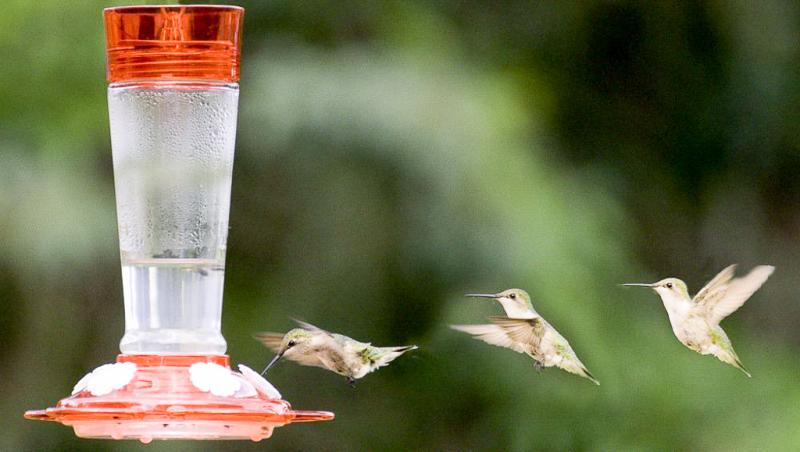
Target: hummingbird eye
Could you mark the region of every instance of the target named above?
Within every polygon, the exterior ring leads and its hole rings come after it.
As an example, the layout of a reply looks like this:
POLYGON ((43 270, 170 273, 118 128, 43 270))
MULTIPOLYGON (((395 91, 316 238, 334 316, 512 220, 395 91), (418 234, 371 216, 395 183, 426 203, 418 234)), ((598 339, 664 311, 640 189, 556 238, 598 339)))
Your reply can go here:
POLYGON ((291 347, 297 344, 296 343, 294 340, 290 340, 287 345, 289 346, 287 347, 291 347))
POLYGON ((670 281, 668 284, 667 282, 665 286, 669 289, 670 289, 674 286, 673 285, 670 281))
POLYGON ((509 296, 509 298, 514 299, 516 298, 516 294, 515 293, 511 293, 509 296))

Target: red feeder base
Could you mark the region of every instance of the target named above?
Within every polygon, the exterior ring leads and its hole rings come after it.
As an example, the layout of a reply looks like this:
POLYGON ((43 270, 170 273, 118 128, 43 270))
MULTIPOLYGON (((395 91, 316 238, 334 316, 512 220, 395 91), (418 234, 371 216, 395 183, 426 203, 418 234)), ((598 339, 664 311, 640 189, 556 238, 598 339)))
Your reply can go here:
POLYGON ((334 413, 319 411, 294 411, 267 382, 250 369, 240 367, 242 373, 230 371, 228 356, 222 355, 200 356, 150 355, 119 355, 115 365, 102 366, 79 382, 73 395, 59 401, 56 407, 25 412, 27 419, 54 421, 73 427, 76 435, 83 438, 137 439, 145 443, 155 439, 249 439, 256 441, 270 437, 274 428, 293 422, 332 420, 334 413))

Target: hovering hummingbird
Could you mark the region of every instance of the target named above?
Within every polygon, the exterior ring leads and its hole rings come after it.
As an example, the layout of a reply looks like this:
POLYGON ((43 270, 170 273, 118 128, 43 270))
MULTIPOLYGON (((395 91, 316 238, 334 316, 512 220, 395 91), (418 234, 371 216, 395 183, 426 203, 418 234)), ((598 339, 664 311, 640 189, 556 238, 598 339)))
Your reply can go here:
POLYGON ((306 322, 294 320, 301 326, 291 330, 285 334, 268 332, 256 333, 255 338, 277 353, 261 374, 266 373, 280 358, 285 357, 302 365, 321 367, 346 377, 349 384, 355 388, 355 381, 389 363, 404 353, 419 348, 415 345, 394 347, 376 347, 368 343, 360 342, 346 336, 329 332, 306 322))
POLYGON ((667 278, 652 284, 630 283, 623 285, 650 287, 660 296, 668 314, 673 331, 678 340, 688 348, 703 355, 713 354, 720 360, 737 368, 750 377, 751 375, 744 367, 734 350, 730 340, 719 324, 722 320, 742 306, 763 284, 774 271, 774 266, 763 265, 755 267, 750 273, 743 277, 733 278, 737 265, 730 265, 718 274, 692 298, 689 294, 686 284, 678 278, 667 278))
POLYGON ((566 339, 562 336, 543 318, 534 309, 527 291, 519 289, 509 289, 496 294, 467 294, 466 296, 492 299, 500 303, 503 307, 507 316, 488 317, 492 324, 474 325, 450 325, 453 329, 471 334, 475 338, 496 346, 504 347, 529 356, 534 359, 534 366, 539 371, 546 367, 556 366, 569 372, 586 378, 599 385, 598 381, 581 362, 566 339))

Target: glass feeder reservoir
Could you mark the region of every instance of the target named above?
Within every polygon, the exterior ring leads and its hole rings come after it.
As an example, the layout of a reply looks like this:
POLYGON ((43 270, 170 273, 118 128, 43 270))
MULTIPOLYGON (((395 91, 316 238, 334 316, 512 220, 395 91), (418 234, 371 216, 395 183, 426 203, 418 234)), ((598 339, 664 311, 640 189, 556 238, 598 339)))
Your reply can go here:
POLYGON ((274 427, 291 422, 333 419, 333 413, 295 411, 264 378, 241 364, 237 372, 231 371, 221 330, 222 301, 232 172, 239 91, 240 40, 244 9, 231 6, 173 6, 112 7, 105 10, 109 89, 108 99, 124 296, 126 328, 116 363, 98 367, 76 384, 72 396, 63 399, 53 408, 25 413, 27 418, 56 421, 72 426, 79 437, 150 440, 155 439, 262 439, 270 436, 274 427))

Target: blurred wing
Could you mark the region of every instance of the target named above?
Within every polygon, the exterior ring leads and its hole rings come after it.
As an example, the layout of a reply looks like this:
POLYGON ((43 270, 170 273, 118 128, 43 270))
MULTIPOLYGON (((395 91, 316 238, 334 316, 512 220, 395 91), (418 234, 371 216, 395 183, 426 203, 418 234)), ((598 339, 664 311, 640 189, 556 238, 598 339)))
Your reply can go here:
POLYGON ((516 319, 500 316, 494 316, 489 318, 492 323, 500 327, 505 331, 507 335, 512 341, 524 344, 538 345, 544 333, 544 324, 540 318, 526 319, 516 319))
POLYGON ((707 318, 710 323, 715 325, 742 306, 752 295, 755 291, 759 289, 774 271, 774 266, 757 266, 749 274, 743 277, 733 279, 722 288, 719 296, 710 297, 704 304, 706 311, 708 314, 707 318))
POLYGON ((451 325, 452 329, 470 334, 476 339, 483 341, 489 344, 510 349, 520 353, 525 353, 526 351, 522 344, 514 341, 508 334, 504 328, 496 324, 485 324, 481 325, 451 325))
POLYGON ((284 334, 271 332, 261 332, 254 334, 254 338, 260 342, 265 346, 270 349, 276 352, 280 350, 284 334))
POLYGON ((694 296, 693 301, 696 303, 701 304, 710 297, 713 297, 721 289, 733 278, 737 265, 733 264, 724 269, 711 280, 694 296))

